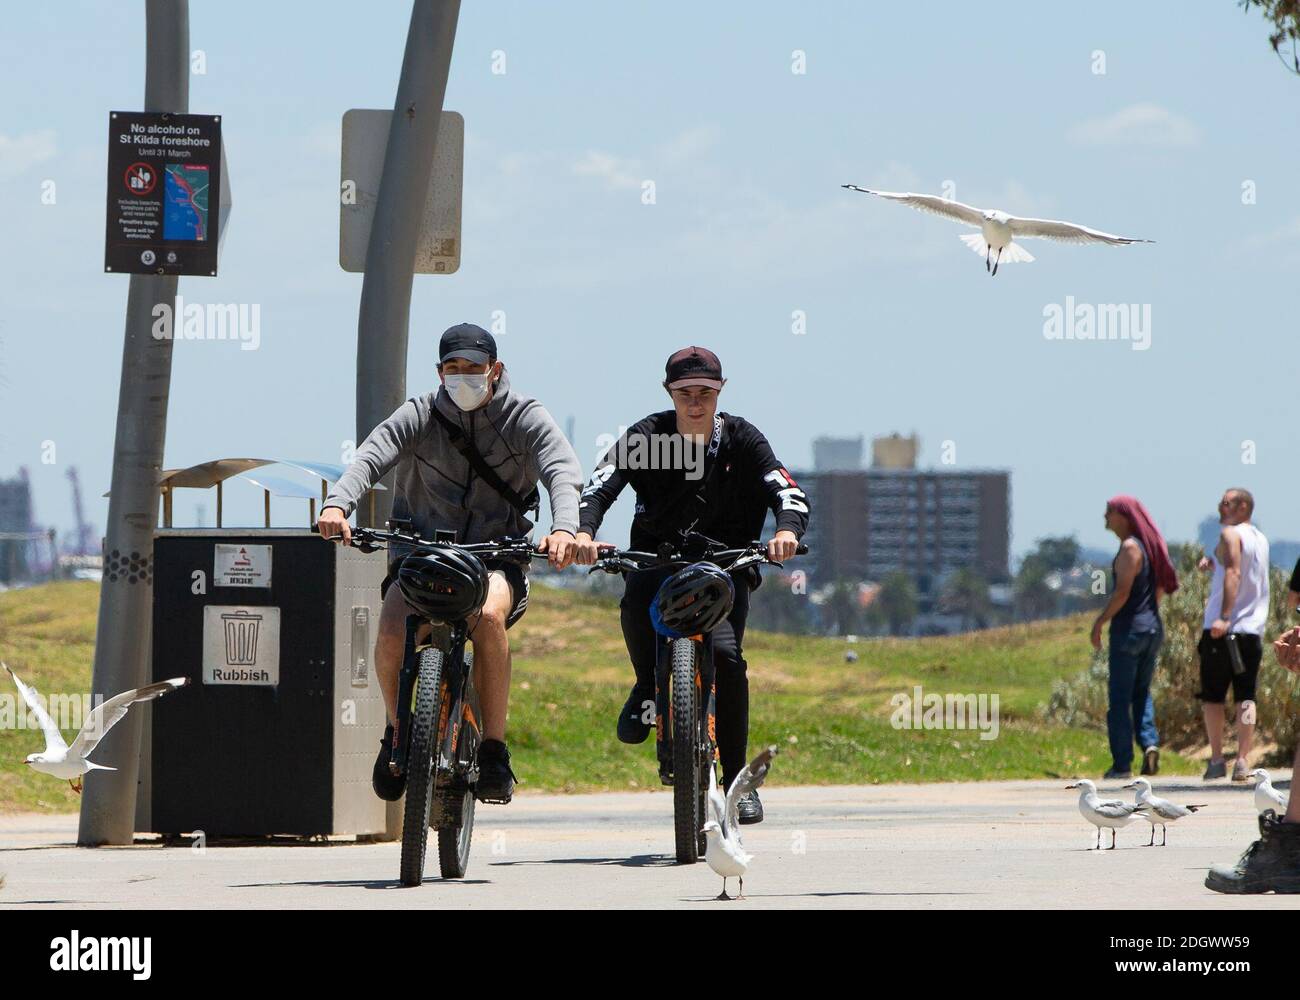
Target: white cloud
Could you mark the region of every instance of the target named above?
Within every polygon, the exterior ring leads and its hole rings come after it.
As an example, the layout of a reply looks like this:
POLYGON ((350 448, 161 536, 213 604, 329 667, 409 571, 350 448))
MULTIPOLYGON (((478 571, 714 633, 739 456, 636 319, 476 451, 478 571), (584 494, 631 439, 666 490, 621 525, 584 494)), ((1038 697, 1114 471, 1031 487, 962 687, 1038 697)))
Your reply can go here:
POLYGON ((11 137, 0 133, 0 180, 16 177, 33 167, 54 157, 56 150, 54 130, 44 130, 11 137))
POLYGON ((1194 146, 1200 142, 1200 131, 1192 121, 1155 104, 1139 103, 1124 108, 1108 116, 1086 120, 1070 128, 1067 133, 1068 140, 1079 145, 1101 146, 1106 145, 1139 146, 1161 148, 1194 146))
POLYGON ((610 190, 619 190, 639 187, 644 177, 638 170, 638 161, 597 150, 588 150, 573 166, 574 172, 581 176, 591 176, 603 180, 610 190))

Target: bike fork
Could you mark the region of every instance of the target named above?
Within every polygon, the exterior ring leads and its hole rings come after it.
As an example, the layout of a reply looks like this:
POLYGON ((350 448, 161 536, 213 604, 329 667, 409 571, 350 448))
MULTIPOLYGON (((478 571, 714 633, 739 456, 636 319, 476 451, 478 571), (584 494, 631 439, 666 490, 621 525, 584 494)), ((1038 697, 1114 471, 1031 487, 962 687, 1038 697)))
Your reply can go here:
POLYGON ((399 676, 399 686, 396 717, 389 761, 390 772, 396 777, 406 771, 407 747, 406 733, 409 725, 412 698, 418 674, 418 657, 416 653, 416 638, 421 622, 416 616, 409 616, 407 620, 402 664, 399 676))

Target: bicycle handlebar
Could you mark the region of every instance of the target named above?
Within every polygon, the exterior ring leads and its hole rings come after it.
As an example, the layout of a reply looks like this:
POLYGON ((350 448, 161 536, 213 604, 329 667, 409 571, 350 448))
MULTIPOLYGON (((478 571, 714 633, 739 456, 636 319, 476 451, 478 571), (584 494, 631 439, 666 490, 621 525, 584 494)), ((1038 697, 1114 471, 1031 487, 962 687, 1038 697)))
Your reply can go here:
MULTIPOLYGON (((746 547, 715 549, 711 540, 703 539, 708 543, 697 558, 691 558, 684 554, 681 547, 667 548, 661 553, 651 553, 628 550, 611 549, 590 568, 589 573, 603 571, 611 574, 664 566, 685 565, 698 561, 711 562, 730 573, 757 564, 783 566, 781 562, 767 558, 767 545, 757 540, 746 547)), ((794 554, 801 555, 808 553, 808 547, 800 542, 794 554)))
MULTIPOLYGON (((416 549, 429 549, 441 546, 452 546, 481 557, 519 561, 526 561, 535 558, 547 558, 547 554, 537 551, 528 538, 512 538, 480 543, 462 543, 424 539, 412 533, 357 527, 351 529, 351 546, 368 553, 387 548, 387 543, 395 542, 409 545, 416 549)), ((329 539, 341 541, 343 537, 339 535, 329 539)))

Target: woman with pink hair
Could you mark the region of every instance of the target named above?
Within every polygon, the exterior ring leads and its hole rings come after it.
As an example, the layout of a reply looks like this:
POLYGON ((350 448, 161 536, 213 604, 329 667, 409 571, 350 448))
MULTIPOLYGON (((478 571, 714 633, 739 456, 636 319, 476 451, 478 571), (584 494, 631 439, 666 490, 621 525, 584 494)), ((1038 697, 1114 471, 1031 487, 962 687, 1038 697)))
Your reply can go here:
POLYGON ((1158 607, 1160 599, 1178 589, 1178 581, 1164 540, 1141 501, 1130 495, 1117 495, 1107 502, 1104 525, 1120 539, 1120 548, 1112 565, 1112 598, 1093 624, 1091 639, 1094 649, 1100 649, 1102 628, 1109 621, 1109 673, 1107 726, 1113 767, 1103 776, 1108 779, 1130 778, 1135 736, 1143 752, 1142 775, 1158 774, 1159 752, 1153 699, 1150 690, 1163 633, 1158 607))

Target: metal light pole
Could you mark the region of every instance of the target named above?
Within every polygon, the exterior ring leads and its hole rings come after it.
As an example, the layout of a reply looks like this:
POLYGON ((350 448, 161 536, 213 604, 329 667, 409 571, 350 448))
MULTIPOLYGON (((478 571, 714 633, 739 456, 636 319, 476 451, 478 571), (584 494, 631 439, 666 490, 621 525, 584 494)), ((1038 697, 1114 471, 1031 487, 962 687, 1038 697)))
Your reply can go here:
MULTIPOLYGON (((434 152, 443 106, 461 0, 414 0, 410 24, 366 259, 359 313, 357 353, 356 439, 359 443, 405 400, 409 317, 415 258, 425 202, 430 189, 434 152)), ((382 525, 391 512, 392 475, 385 480, 390 491, 374 493, 374 523, 382 525)), ((363 503, 357 510, 358 524, 371 525, 370 506, 363 503)))
MULTIPOLYGON (((95 701, 148 682, 152 601, 153 535, 157 520, 172 360, 172 339, 151 337, 154 306, 174 307, 178 283, 176 276, 132 275, 129 286, 108 521, 104 546, 104 570, 97 627, 92 690, 95 701)), ((133 838, 142 720, 139 711, 128 714, 104 739, 96 760, 118 770, 97 772, 85 782, 78 837, 79 845, 130 844, 133 838)), ((189 39, 188 0, 146 0, 146 55, 145 110, 187 113, 189 91, 189 39)))

